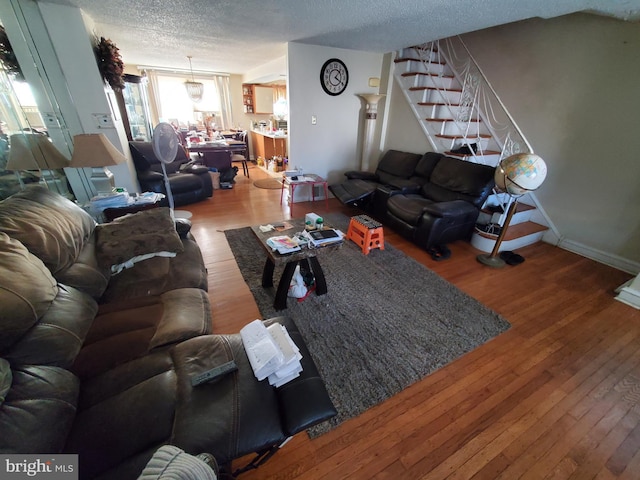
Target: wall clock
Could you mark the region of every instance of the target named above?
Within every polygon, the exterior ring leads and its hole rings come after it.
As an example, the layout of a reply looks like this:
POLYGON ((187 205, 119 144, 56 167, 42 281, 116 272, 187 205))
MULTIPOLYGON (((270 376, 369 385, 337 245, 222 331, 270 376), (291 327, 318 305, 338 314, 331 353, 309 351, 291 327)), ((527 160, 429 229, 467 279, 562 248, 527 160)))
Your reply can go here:
POLYGON ((320 82, 323 89, 327 94, 334 96, 341 94, 346 89, 348 82, 348 71, 344 62, 336 58, 333 58, 326 61, 323 65, 320 72, 320 82))

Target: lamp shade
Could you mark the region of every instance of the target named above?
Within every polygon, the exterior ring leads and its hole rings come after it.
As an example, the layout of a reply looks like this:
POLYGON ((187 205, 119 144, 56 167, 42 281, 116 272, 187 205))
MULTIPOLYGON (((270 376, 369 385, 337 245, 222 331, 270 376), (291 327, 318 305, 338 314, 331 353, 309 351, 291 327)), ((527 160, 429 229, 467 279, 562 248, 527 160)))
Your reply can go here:
POLYGON ((512 195, 522 195, 530 191, 535 190, 540 187, 546 178, 547 170, 545 162, 537 155, 530 153, 517 153, 501 161, 496 169, 494 179, 498 188, 512 195))
POLYGON ((21 134, 14 134, 10 136, 10 145, 9 156, 6 168, 13 171, 24 170, 47 170, 63 168, 70 166, 70 162, 53 144, 46 135, 23 133, 21 134))
POLYGON ((127 161, 126 157, 114 146, 104 134, 82 134, 74 136, 74 149, 72 158, 69 166, 77 168, 88 167, 101 167, 119 164, 127 161))

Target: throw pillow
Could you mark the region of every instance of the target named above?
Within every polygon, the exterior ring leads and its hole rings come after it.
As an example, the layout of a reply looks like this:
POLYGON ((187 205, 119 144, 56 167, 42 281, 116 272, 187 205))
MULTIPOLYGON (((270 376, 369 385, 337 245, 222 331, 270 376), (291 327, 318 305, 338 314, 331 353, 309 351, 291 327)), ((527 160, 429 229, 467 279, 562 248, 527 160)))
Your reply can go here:
POLYGON ((114 274, 132 266, 138 261, 157 256, 173 256, 185 250, 183 246, 167 207, 161 207, 147 210, 117 218, 110 223, 101 224, 96 227, 96 252, 99 263, 103 266, 109 266, 114 274))

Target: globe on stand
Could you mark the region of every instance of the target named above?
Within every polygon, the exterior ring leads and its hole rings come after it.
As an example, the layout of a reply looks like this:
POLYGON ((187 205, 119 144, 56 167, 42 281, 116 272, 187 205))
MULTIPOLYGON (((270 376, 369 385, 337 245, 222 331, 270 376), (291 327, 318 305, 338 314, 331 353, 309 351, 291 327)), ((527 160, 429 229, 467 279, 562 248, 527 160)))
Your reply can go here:
POLYGON ((513 198, 506 217, 504 224, 490 255, 484 254, 476 256, 479 262, 490 267, 503 268, 507 263, 498 256, 499 250, 517 205, 517 198, 540 187, 546 178, 547 168, 543 159, 532 153, 517 153, 501 161, 496 168, 494 179, 497 187, 508 194, 513 198))

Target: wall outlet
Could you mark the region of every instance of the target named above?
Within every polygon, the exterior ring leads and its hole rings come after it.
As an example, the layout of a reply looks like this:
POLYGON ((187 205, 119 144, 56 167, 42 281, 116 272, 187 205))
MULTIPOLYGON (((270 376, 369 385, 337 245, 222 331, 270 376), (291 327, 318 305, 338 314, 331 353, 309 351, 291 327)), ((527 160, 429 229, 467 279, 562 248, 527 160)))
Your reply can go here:
POLYGON ((112 116, 109 114, 94 113, 92 115, 94 119, 95 124, 97 128, 115 128, 112 116))
POLYGON ((42 112, 41 115, 43 122, 46 126, 48 129, 55 128, 61 128, 61 125, 55 113, 49 112, 42 112))
POLYGON ((317 123, 317 117, 314 115, 312 115, 311 118, 311 123, 312 125, 316 125, 317 123))

